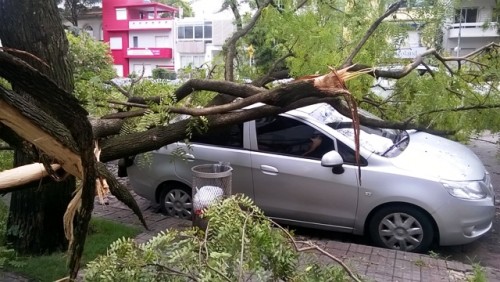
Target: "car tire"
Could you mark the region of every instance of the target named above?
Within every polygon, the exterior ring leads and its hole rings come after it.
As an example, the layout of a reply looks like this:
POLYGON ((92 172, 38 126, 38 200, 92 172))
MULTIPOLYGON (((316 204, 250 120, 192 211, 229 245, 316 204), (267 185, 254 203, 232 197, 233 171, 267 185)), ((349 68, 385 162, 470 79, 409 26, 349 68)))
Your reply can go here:
POLYGON ((166 215, 183 219, 187 219, 191 220, 193 215, 193 206, 192 202, 191 189, 180 185, 176 185, 172 186, 164 186, 161 192, 159 202, 161 211, 166 215))
POLYGON ((387 206, 377 211, 373 216, 369 224, 369 233, 372 240, 376 245, 385 248, 414 252, 423 252, 427 251, 433 242, 434 234, 434 228, 430 218, 422 211, 417 208, 410 206, 404 206, 399 205, 395 206, 387 206))

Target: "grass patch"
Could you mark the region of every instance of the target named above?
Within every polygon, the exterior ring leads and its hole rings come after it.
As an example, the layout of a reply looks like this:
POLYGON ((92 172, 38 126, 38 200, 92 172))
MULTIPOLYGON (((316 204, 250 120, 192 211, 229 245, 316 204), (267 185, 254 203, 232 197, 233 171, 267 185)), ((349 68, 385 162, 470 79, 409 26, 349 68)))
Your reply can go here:
POLYGON ((485 269, 480 265, 477 263, 475 263, 471 266, 473 266, 473 272, 471 276, 467 277, 467 281, 470 282, 486 282, 488 281, 485 269))
MULTIPOLYGON (((122 237, 128 237, 132 238, 136 236, 141 232, 140 228, 128 226, 104 219, 95 218, 90 221, 89 234, 87 238, 81 264, 84 265, 98 256, 102 254, 106 254, 108 246, 113 242, 122 237)), ((21 257, 17 260, 25 264, 18 268, 8 267, 7 270, 19 273, 37 281, 53 281, 67 276, 68 271, 66 266, 67 258, 67 253, 53 253, 55 254, 35 257, 21 257)))

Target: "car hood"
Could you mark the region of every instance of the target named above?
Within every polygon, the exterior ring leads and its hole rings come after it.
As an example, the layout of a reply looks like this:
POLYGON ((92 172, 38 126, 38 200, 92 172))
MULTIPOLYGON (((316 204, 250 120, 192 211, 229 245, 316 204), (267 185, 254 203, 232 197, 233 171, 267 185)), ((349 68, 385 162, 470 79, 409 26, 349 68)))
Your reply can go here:
POLYGON ((410 141, 407 148, 398 156, 392 159, 393 164, 397 167, 412 172, 438 178, 445 180, 457 181, 478 180, 484 179, 485 169, 480 159, 467 147, 459 143, 437 136, 422 132, 414 132, 410 134, 410 141))

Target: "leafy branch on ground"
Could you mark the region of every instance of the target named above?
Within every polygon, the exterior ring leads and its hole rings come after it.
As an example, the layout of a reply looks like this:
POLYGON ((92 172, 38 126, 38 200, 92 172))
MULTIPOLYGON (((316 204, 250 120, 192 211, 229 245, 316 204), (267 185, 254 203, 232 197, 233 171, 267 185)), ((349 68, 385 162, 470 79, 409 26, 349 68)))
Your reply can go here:
MULTIPOLYGON (((182 230, 169 230, 161 233, 146 243, 138 244, 133 239, 120 239, 111 245, 107 254, 89 263, 85 272, 85 281, 250 281, 347 281, 351 279, 361 281, 343 263, 341 268, 336 264, 321 265, 311 253, 301 253, 305 248, 298 248, 290 232, 282 228, 277 228, 247 196, 235 195, 211 205, 203 214, 204 219, 209 220, 205 231, 197 228, 182 230)), ((309 244, 307 250, 314 248, 330 258, 335 258, 319 247, 309 244)))

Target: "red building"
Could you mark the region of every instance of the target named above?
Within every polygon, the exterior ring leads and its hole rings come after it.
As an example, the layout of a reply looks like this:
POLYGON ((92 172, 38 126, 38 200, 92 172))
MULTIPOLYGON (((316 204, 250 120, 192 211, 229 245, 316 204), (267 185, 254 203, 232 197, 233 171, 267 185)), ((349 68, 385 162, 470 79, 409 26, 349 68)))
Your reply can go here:
POLYGON ((144 68, 144 76, 151 76, 152 70, 156 68, 174 69, 173 55, 174 41, 174 19, 177 15, 178 9, 170 6, 145 0, 102 0, 103 40, 109 44, 111 53, 114 60, 114 66, 118 75, 125 77, 134 72, 139 75, 144 68))

